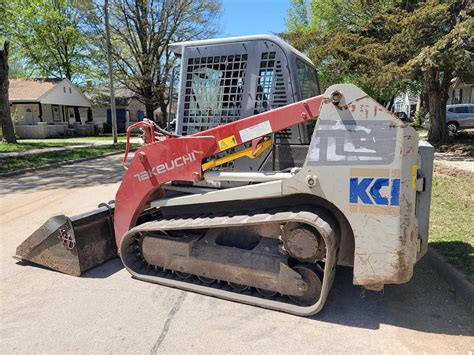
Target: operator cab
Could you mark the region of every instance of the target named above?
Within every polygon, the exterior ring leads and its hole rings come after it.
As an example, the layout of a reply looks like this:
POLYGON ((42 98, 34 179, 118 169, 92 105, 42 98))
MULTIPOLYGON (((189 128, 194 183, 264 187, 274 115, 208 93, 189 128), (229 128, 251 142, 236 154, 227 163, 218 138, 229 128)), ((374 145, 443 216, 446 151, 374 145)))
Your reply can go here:
MULTIPOLYGON (((276 36, 266 35, 256 35, 218 39, 193 41, 170 44, 170 50, 181 59, 180 80, 177 110, 176 131, 178 135, 188 135, 254 115, 320 94, 317 72, 309 58, 276 36)), ((314 121, 294 126, 274 135, 274 147, 258 159, 241 159, 224 168, 243 171, 272 170, 281 170, 289 167, 302 166, 314 126, 314 121)))

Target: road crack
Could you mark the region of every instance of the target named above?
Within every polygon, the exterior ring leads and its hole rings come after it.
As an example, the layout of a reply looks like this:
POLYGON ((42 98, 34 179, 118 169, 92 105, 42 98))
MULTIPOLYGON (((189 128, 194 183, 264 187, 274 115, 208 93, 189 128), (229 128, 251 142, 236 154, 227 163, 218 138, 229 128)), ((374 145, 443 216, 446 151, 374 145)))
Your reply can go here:
POLYGON ((187 293, 185 292, 181 292, 176 302, 168 314, 167 318, 163 327, 163 329, 159 337, 150 351, 150 355, 153 355, 157 354, 157 351, 165 339, 170 327, 171 322, 174 317, 181 307, 182 303, 183 303, 187 293))

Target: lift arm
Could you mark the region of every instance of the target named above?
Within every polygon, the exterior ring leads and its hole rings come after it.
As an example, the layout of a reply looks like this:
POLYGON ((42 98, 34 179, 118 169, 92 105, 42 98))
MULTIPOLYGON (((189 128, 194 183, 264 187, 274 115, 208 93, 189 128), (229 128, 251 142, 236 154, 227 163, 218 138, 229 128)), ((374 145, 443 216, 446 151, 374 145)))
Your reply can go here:
MULTIPOLYGON (((251 141, 254 154, 263 148, 259 142, 263 137, 309 120, 318 118, 323 100, 321 95, 279 108, 190 135, 181 137, 167 137, 160 141, 155 141, 154 137, 146 137, 145 144, 138 149, 129 166, 116 195, 114 221, 115 237, 118 248, 124 234, 134 226, 138 217, 152 200, 164 196, 164 190, 160 187, 165 183, 178 180, 183 181, 198 181, 202 179, 203 171, 210 168, 201 162, 206 158, 251 141)), ((149 134, 149 125, 144 123, 146 129, 145 133, 149 134)), ((131 135, 128 130, 127 138, 131 135)))

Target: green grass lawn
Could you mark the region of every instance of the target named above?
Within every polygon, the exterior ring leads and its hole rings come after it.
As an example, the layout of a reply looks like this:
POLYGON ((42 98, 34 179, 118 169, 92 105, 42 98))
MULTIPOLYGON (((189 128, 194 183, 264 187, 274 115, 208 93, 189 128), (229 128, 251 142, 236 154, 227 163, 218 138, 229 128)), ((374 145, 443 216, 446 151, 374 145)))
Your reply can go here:
POLYGON ((430 246, 446 257, 448 261, 462 271, 472 280, 474 280, 474 179, 463 176, 449 176, 442 174, 435 174, 433 182, 430 227, 430 246))
POLYGON ((35 149, 71 146, 81 144, 80 142, 50 142, 46 141, 42 142, 25 142, 19 141, 15 144, 0 143, 0 153, 13 152, 21 152, 30 150, 35 149))
MULTIPOLYGON (((113 139, 111 134, 107 134, 107 135, 94 136, 78 137, 65 138, 63 139, 66 143, 68 140, 79 141, 108 141, 112 142, 113 139)), ((118 139, 119 143, 121 141, 125 142, 126 141, 126 137, 125 133, 119 133, 118 135, 118 139)))
MULTIPOLYGON (((34 149, 64 147, 82 144, 86 144, 90 142, 97 141, 109 141, 112 143, 112 135, 102 135, 100 136, 72 137, 68 138, 61 138, 39 139, 19 139, 16 144, 12 144, 0 143, 0 153, 13 152, 21 152, 30 150, 34 149)), ((118 134, 118 142, 125 142, 126 138, 125 134, 118 134)))
POLYGON ((101 155, 113 152, 118 152, 125 149, 125 143, 118 143, 114 145, 103 145, 60 151, 35 154, 0 159, 0 173, 4 173, 26 168, 37 167, 53 163, 80 159, 95 156, 101 155))

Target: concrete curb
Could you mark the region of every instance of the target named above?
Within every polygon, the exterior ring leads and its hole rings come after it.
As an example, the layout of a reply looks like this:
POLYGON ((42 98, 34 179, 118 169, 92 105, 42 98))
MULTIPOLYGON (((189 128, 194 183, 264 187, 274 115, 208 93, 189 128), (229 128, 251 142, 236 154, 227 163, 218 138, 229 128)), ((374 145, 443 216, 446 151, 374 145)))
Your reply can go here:
POLYGON ((427 253, 423 258, 426 263, 443 278, 454 291, 456 299, 461 298, 470 309, 474 309, 474 284, 468 281, 465 275, 446 261, 446 259, 432 248, 429 248, 427 253))
MULTIPOLYGON (((69 164, 81 162, 97 159, 114 155, 123 154, 125 150, 114 152, 89 157, 73 160, 68 160, 56 163, 53 163, 41 166, 22 169, 4 173, 0 173, 0 178, 5 177, 10 177, 20 175, 25 173, 32 172, 40 170, 46 170, 58 167, 69 164)), ((131 149, 130 152, 134 152, 134 149, 131 149)))

